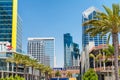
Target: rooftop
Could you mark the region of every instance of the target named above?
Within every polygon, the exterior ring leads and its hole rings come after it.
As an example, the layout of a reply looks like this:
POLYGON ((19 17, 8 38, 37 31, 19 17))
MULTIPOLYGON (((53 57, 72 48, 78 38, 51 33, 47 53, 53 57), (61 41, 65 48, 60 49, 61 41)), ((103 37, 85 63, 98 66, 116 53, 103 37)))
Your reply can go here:
POLYGON ((95 11, 98 12, 99 12, 99 10, 93 6, 91 7, 90 7, 83 12, 82 14, 84 18, 88 18, 88 17, 91 13, 95 11))
POLYGON ((53 37, 46 37, 38 38, 40 37, 37 37, 33 38, 28 38, 28 40, 45 40, 52 39, 56 39, 53 37))

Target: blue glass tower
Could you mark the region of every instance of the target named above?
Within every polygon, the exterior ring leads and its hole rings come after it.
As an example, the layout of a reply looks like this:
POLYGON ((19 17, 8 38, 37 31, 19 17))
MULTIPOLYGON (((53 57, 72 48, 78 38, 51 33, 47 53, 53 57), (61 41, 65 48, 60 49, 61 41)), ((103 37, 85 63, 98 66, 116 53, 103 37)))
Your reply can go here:
POLYGON ((64 67, 72 66, 72 45, 73 41, 72 37, 69 33, 65 33, 67 34, 64 34, 64 67))
POLYGON ((80 63, 79 59, 80 61, 80 54, 78 53, 80 53, 79 49, 79 45, 77 43, 73 43, 73 49, 72 54, 73 66, 79 66, 79 61, 80 63))
POLYGON ((13 47, 13 49, 19 52, 22 52, 22 24, 21 26, 22 22, 21 19, 18 15, 17 6, 18 0, 0 0, 0 41, 5 42, 3 41, 7 41, 10 42, 12 47, 13 47))
MULTIPOLYGON (((86 45, 91 41, 94 41, 96 47, 97 46, 101 44, 106 44, 106 39, 107 39, 106 35, 101 38, 100 35, 101 34, 97 34, 95 37, 91 37, 89 33, 85 33, 86 29, 93 27, 91 26, 83 26, 82 29, 82 44, 83 48, 87 46, 86 45)), ((87 9, 82 13, 82 22, 84 22, 88 20, 91 20, 95 18, 96 12, 100 11, 94 7, 91 7, 87 9)))

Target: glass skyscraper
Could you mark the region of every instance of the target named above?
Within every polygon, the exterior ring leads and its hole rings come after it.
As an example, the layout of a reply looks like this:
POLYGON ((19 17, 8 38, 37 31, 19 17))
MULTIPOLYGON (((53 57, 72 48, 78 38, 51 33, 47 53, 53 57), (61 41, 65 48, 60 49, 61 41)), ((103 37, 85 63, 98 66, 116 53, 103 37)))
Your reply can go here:
MULTIPOLYGON (((97 34, 95 37, 91 37, 89 33, 85 33, 86 29, 93 27, 91 26, 83 26, 82 29, 82 44, 83 48, 85 48, 87 44, 91 41, 94 41, 96 47, 97 46, 101 44, 106 44, 106 39, 107 39, 106 35, 101 38, 100 35, 101 34, 97 34)), ((84 21, 95 19, 96 12, 100 11, 94 7, 91 7, 87 9, 82 13, 82 22, 86 22, 84 21)))
POLYGON ((0 0, 0 41, 7 41, 11 43, 11 45, 15 51, 21 52, 22 50, 22 30, 21 26, 22 28, 21 22, 22 24, 21 18, 18 16, 17 5, 18 0, 0 0))
POLYGON ((72 35, 71 37, 70 33, 66 33, 65 35, 64 33, 64 66, 65 68, 75 66, 79 66, 80 55, 79 52, 79 45, 78 44, 73 42, 72 35))
POLYGON ((73 43, 73 49, 72 54, 73 66, 79 66, 80 60, 79 62, 80 58, 80 54, 79 45, 77 43, 73 43))
POLYGON ((31 55, 38 60, 39 60, 40 63, 47 65, 53 68, 54 67, 54 63, 55 49, 55 38, 28 38, 28 43, 27 48, 28 50, 27 51, 29 55, 31 55))
POLYGON ((71 37, 70 33, 66 33, 65 35, 64 33, 64 67, 67 67, 72 66, 72 53, 73 45, 72 47, 73 42, 72 35, 71 37))

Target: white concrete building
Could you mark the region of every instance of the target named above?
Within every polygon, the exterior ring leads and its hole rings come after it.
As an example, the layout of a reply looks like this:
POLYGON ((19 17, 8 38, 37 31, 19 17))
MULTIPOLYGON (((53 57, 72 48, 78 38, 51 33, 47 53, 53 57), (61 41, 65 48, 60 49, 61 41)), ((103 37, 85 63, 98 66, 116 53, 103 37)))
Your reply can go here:
POLYGON ((44 38, 28 38, 27 53, 31 55, 35 58, 41 63, 45 65, 49 66, 53 68, 55 66, 54 61, 55 63, 54 59, 55 53, 55 38, 51 37, 48 37, 44 38))
POLYGON ((89 68, 89 63, 90 65, 89 60, 89 53, 92 47, 93 49, 94 45, 94 42, 89 42, 89 43, 82 52, 81 55, 81 60, 80 58, 81 64, 81 76, 83 76, 83 75, 89 68))

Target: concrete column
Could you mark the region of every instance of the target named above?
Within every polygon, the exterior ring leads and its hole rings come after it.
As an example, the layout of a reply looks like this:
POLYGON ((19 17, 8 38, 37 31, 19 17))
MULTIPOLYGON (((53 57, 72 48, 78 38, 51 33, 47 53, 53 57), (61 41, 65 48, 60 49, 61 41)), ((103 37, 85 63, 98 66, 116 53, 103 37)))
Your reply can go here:
POLYGON ((102 76, 101 71, 99 75, 100 78, 98 79, 102 80, 102 76))
POLYGON ((4 78, 3 73, 3 72, 2 70, 1 77, 4 78))
POLYGON ((7 62, 7 71, 9 71, 9 62, 7 62))
POLYGON ((14 64, 12 63, 11 62, 12 66, 12 75, 13 77, 14 68, 14 64))
MULTIPOLYGON (((105 61, 105 52, 103 52, 103 57, 105 61)), ((105 62, 103 63, 104 67, 104 71, 105 69, 105 62)))

